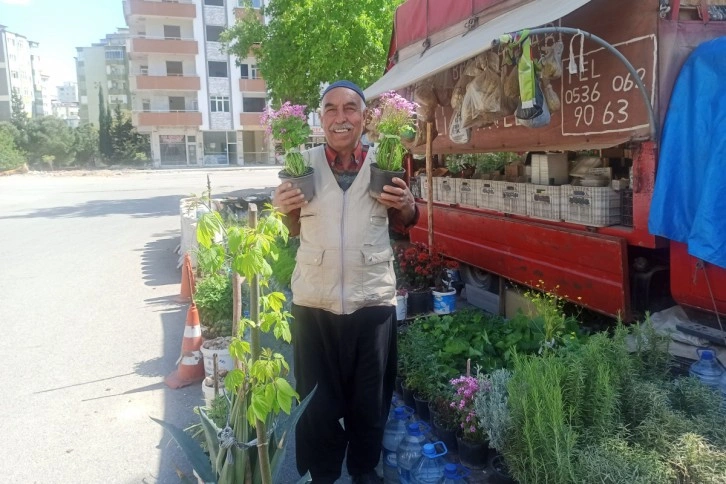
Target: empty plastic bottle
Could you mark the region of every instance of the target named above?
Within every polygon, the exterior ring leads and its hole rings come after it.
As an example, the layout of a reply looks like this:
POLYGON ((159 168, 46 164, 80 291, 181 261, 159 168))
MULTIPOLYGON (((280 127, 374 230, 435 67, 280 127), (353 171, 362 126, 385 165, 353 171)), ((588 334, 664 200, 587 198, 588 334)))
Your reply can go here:
POLYGON ((407 435, 406 425, 413 412, 412 408, 405 406, 398 406, 393 410, 392 415, 387 422, 385 426, 383 440, 383 471, 385 484, 399 484, 397 461, 397 450, 401 440, 407 435))
POLYGON ((422 455, 412 470, 412 482, 419 484, 442 484, 444 480, 445 468, 446 463, 444 457, 447 452, 447 448, 443 442, 439 441, 434 443, 427 443, 423 445, 422 455))
POLYGON ((715 352, 710 349, 705 349, 699 348, 697 351, 699 355, 699 360, 693 363, 690 368, 689 373, 692 376, 696 377, 705 384, 714 388, 718 388, 724 373, 724 369, 715 357, 715 352))
POLYGON ((459 465, 451 463, 447 463, 444 467, 444 477, 443 484, 463 484, 470 471, 466 467, 459 465))
POLYGON ((411 473, 414 466, 421 457, 424 443, 426 443, 426 438, 423 432, 427 432, 431 429, 423 422, 408 423, 407 430, 407 434, 402 440, 397 449, 397 463, 399 475, 399 482, 402 484, 414 484, 411 473))

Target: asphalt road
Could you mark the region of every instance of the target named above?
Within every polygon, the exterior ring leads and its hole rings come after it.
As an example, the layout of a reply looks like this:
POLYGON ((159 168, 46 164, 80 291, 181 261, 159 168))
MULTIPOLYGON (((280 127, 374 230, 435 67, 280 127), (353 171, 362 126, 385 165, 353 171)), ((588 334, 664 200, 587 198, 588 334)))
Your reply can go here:
POLYGON ((180 273, 174 251, 180 237, 179 199, 205 190, 209 172, 214 196, 270 192, 278 182, 275 169, 237 169, 154 171, 106 171, 83 174, 31 174, 0 177, 0 352, 7 363, 0 375, 2 427, 0 481, 23 483, 179 483, 181 475, 190 476, 191 470, 185 457, 163 429, 149 419, 150 415, 184 426, 198 421, 191 408, 202 403, 200 385, 171 391, 162 381, 173 370, 180 351, 187 306, 173 301, 179 293, 180 273))

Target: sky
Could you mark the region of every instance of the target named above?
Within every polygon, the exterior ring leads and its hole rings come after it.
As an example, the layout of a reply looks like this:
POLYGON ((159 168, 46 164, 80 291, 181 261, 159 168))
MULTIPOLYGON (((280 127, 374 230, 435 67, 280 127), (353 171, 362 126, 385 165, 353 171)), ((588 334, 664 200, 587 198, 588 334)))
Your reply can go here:
POLYGON ((25 36, 32 41, 38 42, 45 73, 49 75, 52 89, 66 81, 76 82, 75 63, 76 47, 90 46, 125 24, 121 0, 0 0, 0 25, 4 25, 8 31, 25 36))

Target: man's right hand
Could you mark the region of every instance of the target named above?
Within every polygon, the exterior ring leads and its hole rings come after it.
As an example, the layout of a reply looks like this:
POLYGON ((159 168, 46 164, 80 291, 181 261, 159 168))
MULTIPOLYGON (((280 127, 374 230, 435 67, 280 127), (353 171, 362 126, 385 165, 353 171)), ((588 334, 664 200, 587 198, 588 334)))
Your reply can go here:
POLYGON ((294 188, 290 182, 284 182, 276 188, 273 197, 272 204, 276 207, 278 211, 284 214, 287 214, 292 211, 300 208, 307 204, 300 189, 294 188))

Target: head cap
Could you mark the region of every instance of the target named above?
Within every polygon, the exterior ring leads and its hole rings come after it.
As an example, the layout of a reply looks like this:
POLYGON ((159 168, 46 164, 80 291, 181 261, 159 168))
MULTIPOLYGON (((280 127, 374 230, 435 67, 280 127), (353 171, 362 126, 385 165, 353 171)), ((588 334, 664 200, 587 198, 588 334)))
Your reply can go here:
POLYGON ((333 89, 343 87, 352 90, 358 94, 365 103, 365 97, 363 92, 361 88, 354 83, 350 81, 346 80, 339 80, 329 85, 324 91, 321 97, 321 99, 330 91, 333 89))

